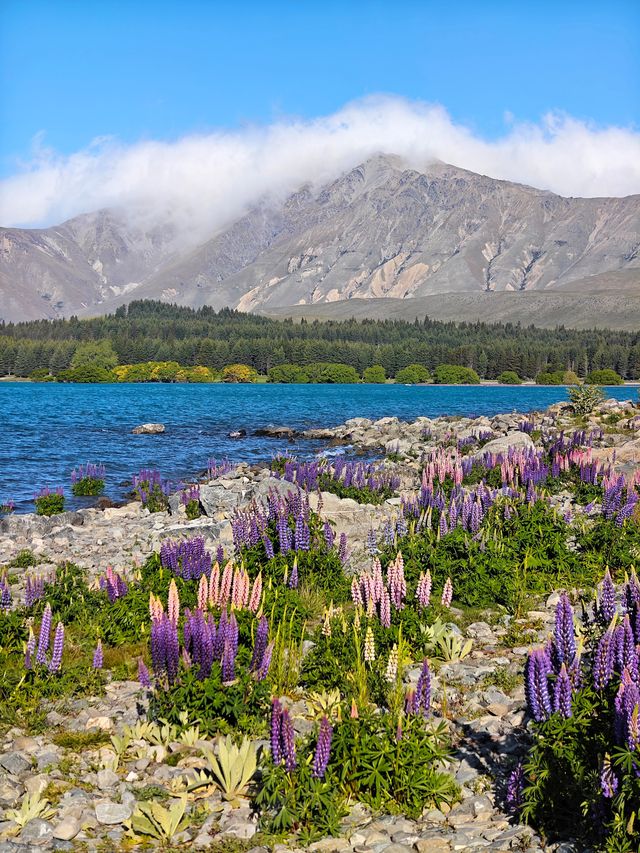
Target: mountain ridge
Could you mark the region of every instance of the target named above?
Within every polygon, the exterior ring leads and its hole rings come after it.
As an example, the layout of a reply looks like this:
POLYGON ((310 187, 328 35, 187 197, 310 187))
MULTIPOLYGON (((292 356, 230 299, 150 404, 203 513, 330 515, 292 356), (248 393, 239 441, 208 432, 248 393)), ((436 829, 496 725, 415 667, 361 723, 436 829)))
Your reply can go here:
POLYGON ((564 305, 580 299, 583 282, 598 274, 632 271, 640 290, 640 195, 617 198, 564 198, 548 191, 483 176, 436 161, 421 171, 409 168, 396 156, 379 154, 319 188, 307 184, 280 202, 265 200, 203 242, 185 248, 176 229, 168 224, 146 230, 114 210, 82 215, 50 229, 0 229, 0 317, 9 320, 106 313, 131 299, 159 299, 180 304, 265 312, 286 306, 327 304, 355 299, 448 298, 455 314, 455 301, 473 306, 463 294, 564 291, 564 305))

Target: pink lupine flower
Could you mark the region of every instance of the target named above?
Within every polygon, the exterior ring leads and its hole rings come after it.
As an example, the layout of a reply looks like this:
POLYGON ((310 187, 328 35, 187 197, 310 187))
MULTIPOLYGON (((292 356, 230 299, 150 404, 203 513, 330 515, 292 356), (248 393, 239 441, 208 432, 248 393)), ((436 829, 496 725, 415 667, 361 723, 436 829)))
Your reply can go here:
POLYGON ((452 601, 453 589, 451 578, 449 577, 445 583, 443 590, 441 602, 442 606, 446 608, 450 607, 452 601))
POLYGON ((225 567, 222 574, 220 586, 220 591, 219 604, 224 607, 228 604, 230 597, 233 578, 233 566, 230 560, 225 567))
POLYGON ((174 579, 172 578, 169 588, 168 597, 168 602, 167 611, 170 622, 175 626, 177 626, 179 617, 180 607, 179 595, 174 579))
POLYGON ((219 564, 217 561, 212 568, 209 581, 209 603, 213 606, 218 606, 220 599, 220 569, 219 564))
POLYGON ((248 608, 252 613, 256 613, 260 607, 262 595, 262 573, 260 572, 254 581, 249 599, 248 608))
POLYGON ((203 574, 200 579, 198 589, 197 607, 204 612, 207 608, 207 604, 209 595, 209 591, 207 577, 203 574))
POLYGON ((430 600, 432 585, 431 573, 428 569, 427 572, 420 575, 416 591, 416 597, 420 607, 424 609, 428 607, 430 600))

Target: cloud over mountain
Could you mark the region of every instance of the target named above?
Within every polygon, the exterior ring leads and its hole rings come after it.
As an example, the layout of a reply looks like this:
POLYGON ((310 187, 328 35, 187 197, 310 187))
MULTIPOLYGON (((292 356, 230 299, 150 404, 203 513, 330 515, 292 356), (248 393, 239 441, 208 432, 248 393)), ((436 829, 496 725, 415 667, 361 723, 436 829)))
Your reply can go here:
POLYGON ((597 128, 569 116, 549 115, 536 125, 513 123, 505 136, 491 142, 480 138, 468 128, 455 123, 442 107, 388 96, 377 96, 351 103, 332 115, 311 120, 280 121, 268 126, 187 136, 172 142, 145 141, 126 146, 113 139, 96 140, 89 148, 67 156, 37 148, 31 161, 19 172, 0 183, 0 224, 7 226, 50 225, 83 212, 114 207, 127 213, 140 228, 171 224, 195 242, 225 226, 261 199, 278 202, 307 181, 318 187, 378 152, 397 154, 417 169, 436 159, 491 177, 533 185, 566 196, 622 196, 640 192, 640 133, 626 128, 597 128))

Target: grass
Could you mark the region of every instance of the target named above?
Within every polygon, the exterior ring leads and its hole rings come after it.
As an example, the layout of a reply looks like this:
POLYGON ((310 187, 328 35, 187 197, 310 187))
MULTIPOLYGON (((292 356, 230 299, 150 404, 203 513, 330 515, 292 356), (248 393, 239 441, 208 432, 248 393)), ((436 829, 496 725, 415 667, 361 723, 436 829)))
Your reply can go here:
POLYGON ((78 751, 102 746, 110 743, 110 733, 101 730, 99 731, 86 731, 82 732, 70 731, 63 731, 55 734, 52 739, 54 744, 63 748, 78 751))

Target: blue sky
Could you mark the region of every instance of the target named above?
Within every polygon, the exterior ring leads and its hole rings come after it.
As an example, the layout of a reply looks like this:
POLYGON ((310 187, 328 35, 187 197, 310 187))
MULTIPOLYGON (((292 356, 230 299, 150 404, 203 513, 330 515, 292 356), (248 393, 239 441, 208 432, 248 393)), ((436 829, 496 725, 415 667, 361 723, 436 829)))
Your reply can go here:
POLYGON ((309 118, 332 113, 349 101, 373 93, 387 93, 444 105, 453 120, 488 140, 506 133, 505 113, 519 121, 536 121, 552 109, 601 125, 639 126, 640 122, 640 4, 635 0, 528 2, 363 2, 359 0, 336 2, 225 2, 142 0, 3 0, 0 10, 0 168, 5 175, 13 172, 17 160, 29 157, 34 136, 42 134, 41 143, 65 155, 85 147, 96 137, 113 136, 127 144, 147 139, 165 140, 222 127, 234 128, 292 117, 309 118))

